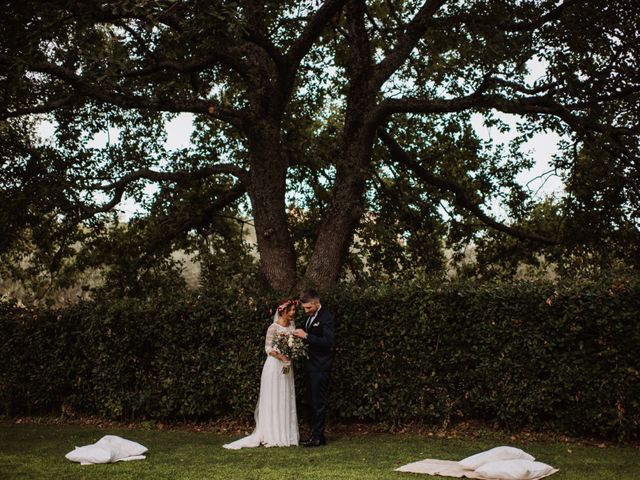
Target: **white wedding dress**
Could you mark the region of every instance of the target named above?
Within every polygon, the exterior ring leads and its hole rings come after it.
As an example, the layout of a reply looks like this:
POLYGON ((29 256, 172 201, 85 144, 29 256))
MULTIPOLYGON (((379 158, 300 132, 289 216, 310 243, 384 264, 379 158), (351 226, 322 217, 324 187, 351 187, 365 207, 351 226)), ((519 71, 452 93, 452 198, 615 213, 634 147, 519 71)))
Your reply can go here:
POLYGON ((277 446, 281 447, 298 445, 299 437, 295 392, 293 364, 287 374, 282 373, 283 362, 268 354, 273 350, 272 344, 275 334, 279 331, 293 332, 295 326, 292 321, 288 327, 284 327, 274 322, 268 328, 265 341, 265 350, 267 354, 267 358, 264 364, 261 377, 259 398, 255 413, 256 427, 252 434, 231 443, 222 446, 227 449, 237 449, 260 446, 273 447, 277 446))

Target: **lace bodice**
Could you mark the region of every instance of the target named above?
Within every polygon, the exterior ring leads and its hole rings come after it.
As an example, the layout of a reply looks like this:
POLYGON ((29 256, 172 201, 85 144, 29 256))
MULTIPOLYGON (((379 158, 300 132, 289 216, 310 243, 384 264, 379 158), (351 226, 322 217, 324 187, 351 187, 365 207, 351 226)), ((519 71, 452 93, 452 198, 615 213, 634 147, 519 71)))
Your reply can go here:
POLYGON ((291 320, 289 327, 284 327, 274 322, 269 327, 266 334, 265 343, 265 351, 268 356, 273 350, 274 350, 272 346, 274 337, 278 331, 284 331, 293 332, 295 329, 295 323, 291 320))

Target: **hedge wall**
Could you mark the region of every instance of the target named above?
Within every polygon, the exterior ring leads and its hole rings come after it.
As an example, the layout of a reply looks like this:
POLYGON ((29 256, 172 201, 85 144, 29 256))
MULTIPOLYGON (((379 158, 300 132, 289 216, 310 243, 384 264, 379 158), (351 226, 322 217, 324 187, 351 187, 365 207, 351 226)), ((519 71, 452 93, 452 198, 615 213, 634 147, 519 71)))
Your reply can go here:
MULTIPOLYGON (((463 419, 489 420, 504 428, 532 428, 626 440, 640 438, 640 281, 614 282, 600 280, 562 286, 540 283, 485 284, 453 283, 436 286, 415 283, 358 291, 343 290, 325 299, 336 317, 338 326, 330 405, 333 418, 402 424, 407 423, 445 424, 463 419)), ((267 301, 210 293, 170 299, 121 299, 114 301, 86 302, 61 311, 32 311, 0 303, 0 407, 6 415, 45 413, 86 414, 123 419, 207 420, 233 416, 251 418, 257 397, 263 359, 263 336, 271 319, 267 301)), ((304 380, 299 375, 296 387, 303 398, 304 380)))

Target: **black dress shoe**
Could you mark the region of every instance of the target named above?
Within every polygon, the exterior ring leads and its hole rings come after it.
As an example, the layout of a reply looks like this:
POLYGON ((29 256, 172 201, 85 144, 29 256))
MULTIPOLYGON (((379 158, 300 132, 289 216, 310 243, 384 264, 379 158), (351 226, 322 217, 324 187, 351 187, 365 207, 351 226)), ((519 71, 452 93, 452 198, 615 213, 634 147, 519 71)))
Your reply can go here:
POLYGON ((321 446, 326 445, 326 443, 325 439, 321 439, 313 438, 306 441, 299 443, 304 447, 317 447, 321 446))

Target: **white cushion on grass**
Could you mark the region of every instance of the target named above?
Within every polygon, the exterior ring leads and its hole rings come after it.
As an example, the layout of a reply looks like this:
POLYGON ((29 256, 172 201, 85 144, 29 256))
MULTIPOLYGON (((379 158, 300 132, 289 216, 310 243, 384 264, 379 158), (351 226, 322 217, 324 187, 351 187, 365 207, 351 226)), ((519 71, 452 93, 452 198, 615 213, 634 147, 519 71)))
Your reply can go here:
POLYGON ((526 460, 517 460, 504 460, 487 463, 475 469, 475 473, 487 478, 509 480, 535 480, 546 476, 558 470, 550 466, 541 462, 526 460))
POLYGON ((140 460, 146 458, 143 454, 147 452, 147 448, 140 444, 114 435, 106 435, 94 444, 81 447, 77 447, 72 451, 65 455, 68 460, 81 463, 82 465, 107 463, 121 461, 140 460))
POLYGON ((139 443, 132 441, 113 435, 106 435, 94 444, 108 450, 112 453, 112 461, 117 461, 128 457, 139 456, 147 452, 149 450, 139 443))
POLYGON ((126 461, 143 460, 146 458, 145 455, 138 455, 136 456, 132 456, 124 458, 119 458, 121 459, 114 460, 114 462, 126 461))
POLYGON ((68 460, 81 463, 82 465, 93 464, 100 464, 112 462, 112 453, 107 449, 94 444, 75 448, 73 451, 66 454, 65 456, 68 460))
POLYGON ((505 460, 526 460, 533 461, 535 458, 522 450, 514 447, 506 446, 500 446, 468 457, 458 462, 462 467, 468 470, 475 470, 479 467, 487 463, 505 460))

